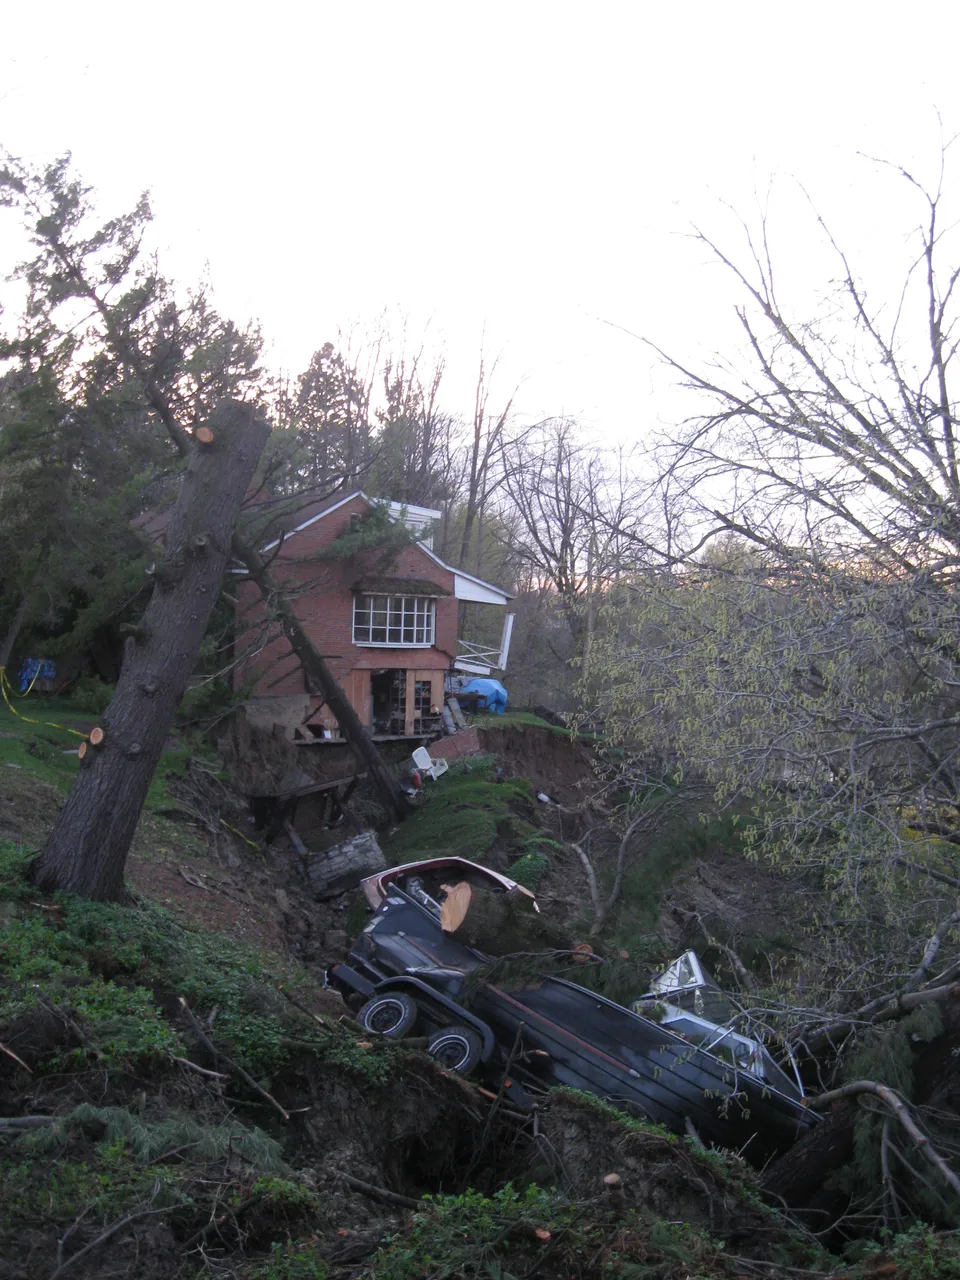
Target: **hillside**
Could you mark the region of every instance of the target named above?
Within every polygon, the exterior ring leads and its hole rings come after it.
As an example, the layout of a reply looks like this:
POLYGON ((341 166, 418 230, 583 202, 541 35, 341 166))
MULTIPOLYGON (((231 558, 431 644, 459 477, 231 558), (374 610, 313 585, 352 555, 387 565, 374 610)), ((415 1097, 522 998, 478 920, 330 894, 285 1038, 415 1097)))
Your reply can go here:
MULTIPOLYGON (((307 901, 294 864, 281 849, 260 851, 243 835, 239 811, 214 832, 202 828, 176 797, 197 767, 215 771, 216 762, 173 742, 151 795, 128 868, 133 901, 127 907, 39 897, 22 879, 23 864, 44 836, 75 767, 63 744, 64 730, 17 722, 5 711, 0 740, 0 1276, 7 1280, 94 1276, 409 1279, 424 1277, 532 1278, 809 1276, 948 1276, 960 1268, 955 1236, 929 1230, 842 1260, 762 1198, 760 1180, 738 1159, 630 1119, 584 1094, 557 1093, 533 1124, 411 1048, 365 1038, 340 1000, 323 986, 323 971, 366 917, 356 893, 322 907, 307 901), (610 1172, 622 1178, 622 1194, 603 1189, 610 1172)), ((594 781, 586 748, 540 725, 518 724, 484 732, 487 754, 455 765, 409 821, 383 833, 383 847, 392 862, 453 851, 504 869, 536 889, 546 912, 572 932, 587 928, 582 868, 570 845, 587 827, 571 798, 588 797, 594 781), (536 799, 539 790, 561 800, 561 808, 536 799)), ((636 991, 690 934, 690 915, 727 915, 739 903, 738 936, 761 940, 789 926, 789 894, 770 873, 748 863, 720 828, 681 825, 653 840, 610 920, 603 945, 626 951, 625 976, 636 991)), ((43 706, 45 718, 72 725, 63 708, 43 706)))

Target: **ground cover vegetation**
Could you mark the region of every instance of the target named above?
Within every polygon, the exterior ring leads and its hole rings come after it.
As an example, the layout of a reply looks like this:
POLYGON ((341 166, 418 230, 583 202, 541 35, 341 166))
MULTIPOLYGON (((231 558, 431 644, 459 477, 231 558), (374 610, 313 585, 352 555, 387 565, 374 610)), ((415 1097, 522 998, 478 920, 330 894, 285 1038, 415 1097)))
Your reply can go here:
MULTIPOLYGON (((0 201, 27 232, 0 351, 0 769, 70 799, 89 815, 92 773, 67 751, 95 725, 107 727, 104 775, 139 771, 107 875, 64 818, 37 865, 38 844, 4 843, 2 1068, 13 1080, 0 1130, 17 1177, 33 1186, 5 1222, 29 1233, 24 1274, 97 1273, 111 1239, 117 1275, 147 1248, 160 1274, 322 1275, 361 1256, 370 1275, 771 1274, 774 1266, 832 1273, 842 1264, 818 1251, 872 1238, 876 1251, 845 1262, 865 1274, 951 1275, 960 1210, 958 867, 960 800, 956 581, 960 536, 954 373, 956 257, 942 175, 926 185, 893 167, 888 179, 913 191, 919 223, 904 260, 902 296, 888 306, 814 213, 809 230, 832 260, 819 294, 782 285, 770 226, 744 227, 743 253, 698 232, 699 243, 730 275, 744 341, 708 367, 661 353, 690 397, 691 412, 642 455, 600 450, 570 420, 523 421, 488 354, 480 355, 474 405, 459 414, 444 407, 443 362, 385 334, 339 333, 290 384, 263 370, 260 333, 222 318, 205 288, 181 294, 144 250, 150 204, 104 221, 66 159, 37 171, 8 156, 0 173, 0 201), (189 734, 226 716, 244 693, 231 687, 231 664, 269 635, 240 632, 219 581, 149 748, 118 731, 151 691, 123 692, 165 628, 160 611, 190 580, 184 566, 157 556, 148 518, 183 501, 225 403, 242 403, 268 418, 251 502, 226 517, 237 553, 271 605, 267 628, 291 628, 289 607, 256 547, 318 496, 352 489, 442 511, 434 542, 444 559, 517 590, 514 701, 534 707, 488 732, 497 753, 455 766, 411 818, 383 833, 390 858, 468 850, 537 891, 548 908, 605 956, 604 990, 627 996, 674 950, 695 944, 737 999, 741 1027, 793 1053, 807 1086, 828 1096, 828 1120, 754 1188, 800 1215, 781 1255, 731 1246, 715 1208, 684 1225, 639 1198, 628 1221, 591 1187, 573 1187, 570 1159, 539 1170, 529 1134, 493 1142, 481 1105, 420 1060, 362 1044, 348 1023, 317 1023, 276 992, 279 985, 312 991, 318 978, 186 932, 150 903, 103 905, 52 892, 70 885, 90 898, 118 896, 129 842, 198 840, 197 831, 171 833, 164 811, 191 808, 169 779, 206 747, 189 734), (404 1080, 407 1163, 398 1168, 371 1124, 362 1159, 314 1177, 320 1138, 284 1129, 297 1105, 318 1107, 338 1136, 396 1078, 404 1080), (336 1221, 348 1175, 399 1197, 392 1224, 336 1221), (56 659, 73 700, 15 699, 20 659, 38 654, 56 659), (421 1154, 435 1173, 417 1184, 412 1100, 428 1096, 453 1137, 421 1154), (486 1153, 472 1183, 458 1184, 451 1155, 478 1141, 486 1153), (29 1098, 43 1124, 7 1129, 29 1098), (137 1229, 98 1237, 133 1213, 137 1229)), ((380 514, 336 554, 403 538, 380 514)), ((383 768, 383 816, 409 807, 383 768)), ((291 643, 320 688, 325 667, 293 634, 291 643)), ((489 642, 481 618, 464 613, 465 636, 489 642)), ((188 542, 202 534, 181 511, 188 542)))

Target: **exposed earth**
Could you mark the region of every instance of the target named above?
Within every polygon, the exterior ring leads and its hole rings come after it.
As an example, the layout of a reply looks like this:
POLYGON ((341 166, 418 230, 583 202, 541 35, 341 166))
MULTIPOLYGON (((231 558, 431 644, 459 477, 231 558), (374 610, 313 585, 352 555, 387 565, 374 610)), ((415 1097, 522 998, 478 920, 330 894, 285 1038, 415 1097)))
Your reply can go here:
MULTIPOLYGON (((737 1159, 631 1120, 587 1096, 559 1092, 534 1123, 411 1048, 367 1039, 322 976, 367 918, 357 890, 321 904, 311 901, 297 857, 284 838, 261 850, 244 803, 212 759, 174 742, 163 780, 145 811, 126 871, 133 904, 109 906, 39 898, 21 879, 24 862, 41 844, 70 781, 47 741, 35 774, 22 741, 11 769, 0 763, 0 1146, 0 1276, 7 1280, 109 1277, 340 1277, 592 1280, 615 1275, 685 1280, 692 1277, 933 1276, 960 1274, 952 1236, 914 1242, 928 1270, 911 1272, 911 1249, 899 1244, 844 1262, 763 1198, 758 1177, 737 1159), (199 803, 219 787, 215 810, 199 803)), ((408 823, 379 832, 389 862, 451 851, 531 879, 543 907, 576 940, 589 923, 582 866, 564 841, 588 826, 597 783, 589 747, 549 727, 526 723, 482 729, 484 756, 451 769, 408 823)), ((773 948, 797 904, 791 886, 708 834, 694 842, 660 841, 612 919, 608 943, 629 953, 637 985, 676 950, 725 926, 724 938, 773 948)))

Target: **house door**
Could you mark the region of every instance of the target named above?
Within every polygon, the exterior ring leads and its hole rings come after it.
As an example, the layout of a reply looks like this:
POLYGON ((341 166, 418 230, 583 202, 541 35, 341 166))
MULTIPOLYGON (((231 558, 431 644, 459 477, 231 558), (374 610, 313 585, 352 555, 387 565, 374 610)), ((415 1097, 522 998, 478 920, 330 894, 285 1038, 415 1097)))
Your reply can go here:
POLYGON ((371 674, 372 716, 372 725, 374 734, 405 734, 406 697, 406 671, 402 669, 389 669, 371 674))

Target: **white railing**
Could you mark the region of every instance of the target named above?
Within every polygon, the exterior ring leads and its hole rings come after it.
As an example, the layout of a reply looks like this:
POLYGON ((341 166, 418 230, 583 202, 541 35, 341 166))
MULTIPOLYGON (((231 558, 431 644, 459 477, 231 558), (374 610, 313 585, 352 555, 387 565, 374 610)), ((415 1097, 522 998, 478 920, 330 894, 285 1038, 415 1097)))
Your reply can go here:
POLYGON ((507 614, 504 619, 504 625, 499 648, 493 648, 458 638, 458 650, 454 663, 455 669, 478 675, 488 675, 494 670, 504 671, 507 666, 515 614, 507 614))

